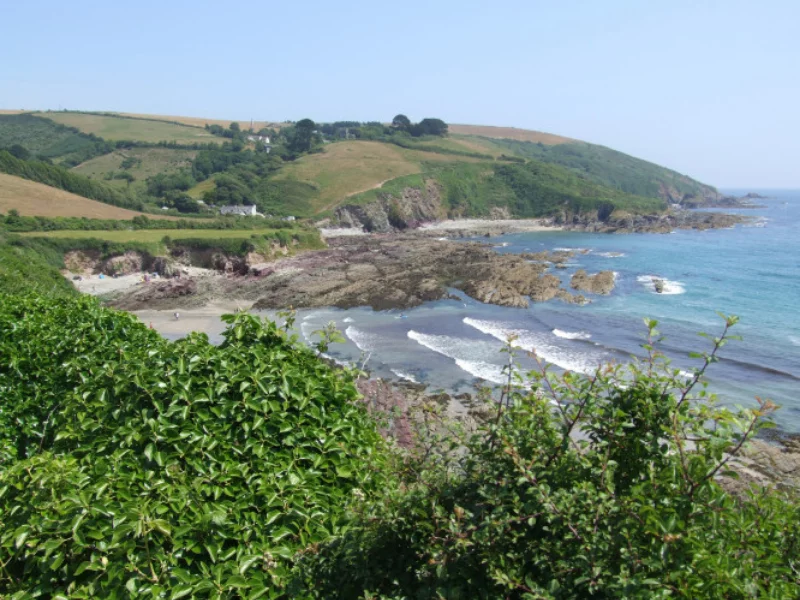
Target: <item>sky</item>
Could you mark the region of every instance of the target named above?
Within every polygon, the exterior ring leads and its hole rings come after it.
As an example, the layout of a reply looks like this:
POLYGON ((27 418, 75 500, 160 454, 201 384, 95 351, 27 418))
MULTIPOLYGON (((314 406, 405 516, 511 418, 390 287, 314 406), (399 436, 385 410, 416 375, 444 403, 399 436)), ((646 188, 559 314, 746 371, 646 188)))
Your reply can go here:
POLYGON ((449 122, 519 127, 549 132, 601 144, 672 168, 719 187, 800 188, 800 3, 796 0, 505 0, 312 1, 232 0, 224 2, 170 0, 127 2, 50 1, 30 0, 6 5, 0 27, 5 52, 0 64, 0 108, 97 110, 251 120, 389 120, 400 112, 415 120, 432 116, 449 122))

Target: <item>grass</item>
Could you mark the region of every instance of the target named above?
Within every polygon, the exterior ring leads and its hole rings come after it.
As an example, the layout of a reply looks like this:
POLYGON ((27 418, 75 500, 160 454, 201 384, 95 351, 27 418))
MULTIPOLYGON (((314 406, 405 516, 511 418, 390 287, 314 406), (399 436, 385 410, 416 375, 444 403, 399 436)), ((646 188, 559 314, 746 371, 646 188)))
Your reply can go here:
MULTIPOLYGON (((104 219, 130 219, 143 213, 114 206, 85 198, 62 190, 7 174, 0 173, 0 211, 5 213, 14 208, 23 216, 64 217, 82 217, 104 219)), ((150 218, 176 219, 174 217, 146 215, 150 218)))
POLYGON ((209 240, 222 239, 245 239, 253 236, 271 235, 281 231, 291 234, 301 231, 301 229, 262 229, 201 230, 193 229, 126 230, 118 231, 67 231, 33 232, 21 234, 26 237, 44 237, 51 238, 84 239, 92 238, 115 242, 138 242, 147 243, 160 242, 166 235, 174 240, 181 239, 205 239, 209 240))
POLYGON ((364 204, 378 199, 381 194, 388 194, 394 196, 400 196, 405 188, 410 187, 422 188, 424 185, 424 178, 422 174, 412 174, 395 178, 384 183, 380 186, 352 196, 348 198, 347 204, 364 204))
POLYGON ((215 187, 215 182, 213 177, 211 177, 197 184, 186 192, 189 196, 197 200, 202 199, 203 194, 208 191, 212 191, 215 187))
POLYGON ((223 139, 212 135, 203 129, 154 120, 150 120, 67 112, 48 112, 36 114, 61 124, 76 128, 85 133, 93 134, 104 139, 113 141, 120 140, 127 140, 154 143, 165 141, 183 144, 204 143, 221 143, 223 139))
POLYGON ((313 202, 315 212, 323 212, 332 208, 344 199, 381 186, 385 182, 398 177, 421 172, 422 168, 419 162, 413 160, 399 149, 389 144, 367 141, 336 142, 325 147, 325 152, 307 156, 285 166, 275 179, 304 182, 313 186, 319 191, 313 202))
MULTIPOLYGON (((235 120, 215 119, 196 117, 157 115, 151 115, 132 113, 118 113, 121 115, 135 118, 157 120, 170 121, 180 123, 194 127, 205 127, 205 125, 219 125, 224 128, 228 128, 232 122, 238 122, 242 130, 249 130, 251 125, 251 120, 235 120)), ((258 131, 263 128, 279 129, 288 123, 284 123, 267 121, 254 121, 252 123, 253 130, 258 131)))
MULTIPOLYGON (((80 164, 71 170, 95 179, 105 180, 106 174, 128 172, 139 182, 157 174, 176 172, 182 168, 191 166, 191 162, 197 153, 196 151, 179 149, 163 148, 134 148, 125 150, 119 150, 90 160, 80 164), (127 158, 132 158, 138 161, 136 165, 126 170, 121 168, 121 164, 127 158)), ((121 188, 125 188, 127 184, 124 180, 113 179, 105 181, 110 185, 121 188)))
POLYGON ((511 127, 503 127, 472 125, 453 124, 448 125, 450 134, 483 136, 481 137, 494 138, 511 139, 521 141, 527 141, 536 143, 540 142, 546 145, 556 145, 576 141, 569 138, 548 133, 511 127))

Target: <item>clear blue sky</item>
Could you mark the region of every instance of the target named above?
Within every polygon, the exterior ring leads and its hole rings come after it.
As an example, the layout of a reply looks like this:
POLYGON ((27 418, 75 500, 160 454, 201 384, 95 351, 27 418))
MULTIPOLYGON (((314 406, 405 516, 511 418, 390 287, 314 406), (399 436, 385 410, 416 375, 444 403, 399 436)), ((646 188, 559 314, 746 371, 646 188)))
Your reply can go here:
POLYGON ((0 108, 106 110, 240 119, 389 120, 400 111, 413 118, 438 117, 450 122, 515 126, 546 131, 603 144, 673 168, 720 187, 800 187, 800 3, 796 0, 534 0, 377 2, 373 1, 176 1, 104 2, 27 0, 5 7, 0 33, 6 51, 0 65, 0 108))

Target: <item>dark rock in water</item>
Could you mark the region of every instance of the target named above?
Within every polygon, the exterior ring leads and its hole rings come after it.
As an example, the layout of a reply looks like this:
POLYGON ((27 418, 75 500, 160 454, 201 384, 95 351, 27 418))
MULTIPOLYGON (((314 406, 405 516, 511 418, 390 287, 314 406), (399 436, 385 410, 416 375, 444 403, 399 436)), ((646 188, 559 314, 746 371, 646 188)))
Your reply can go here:
POLYGON ((654 278, 653 281, 654 287, 656 292, 660 294, 661 293, 663 293, 665 284, 663 280, 661 279, 654 278))

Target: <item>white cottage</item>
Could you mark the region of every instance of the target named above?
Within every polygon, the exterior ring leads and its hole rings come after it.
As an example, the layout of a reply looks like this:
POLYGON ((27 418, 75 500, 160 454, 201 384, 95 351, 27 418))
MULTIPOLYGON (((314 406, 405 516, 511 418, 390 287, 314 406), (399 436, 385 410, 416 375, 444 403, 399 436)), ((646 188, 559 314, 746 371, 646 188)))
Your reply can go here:
POLYGON ((219 207, 220 215, 250 216, 257 216, 257 210, 255 205, 230 205, 219 207))

